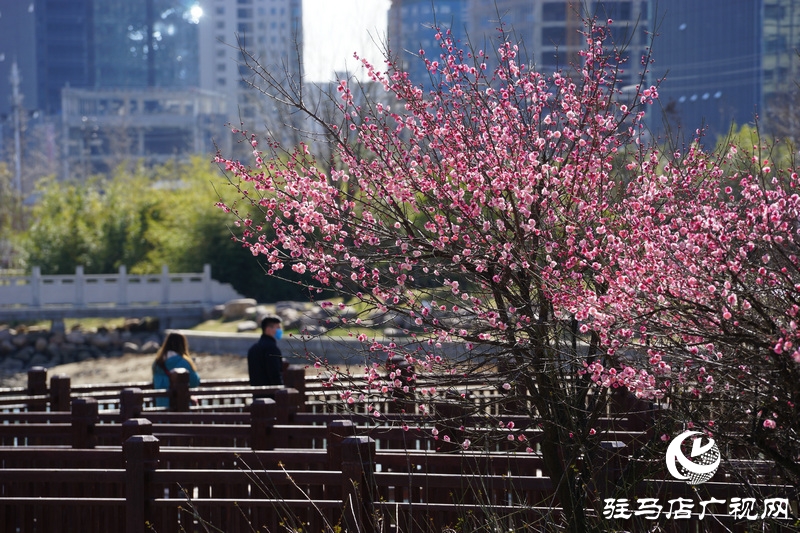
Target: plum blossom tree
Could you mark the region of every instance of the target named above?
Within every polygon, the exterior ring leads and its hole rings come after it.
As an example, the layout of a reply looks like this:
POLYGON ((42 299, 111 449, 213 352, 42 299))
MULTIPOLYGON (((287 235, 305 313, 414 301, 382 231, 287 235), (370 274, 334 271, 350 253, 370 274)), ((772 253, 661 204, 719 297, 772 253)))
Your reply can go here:
MULTIPOLYGON (((724 445, 732 457, 774 460, 783 480, 798 485, 800 477, 797 460, 800 454, 798 401, 800 397, 800 341, 797 323, 800 306, 800 271, 798 237, 800 226, 800 198, 797 175, 791 160, 785 169, 772 169, 771 156, 782 152, 759 141, 754 146, 731 146, 719 157, 705 153, 696 145, 664 165, 653 180, 644 177, 657 162, 653 153, 650 160, 639 164, 642 175, 630 183, 624 200, 618 204, 610 233, 626 239, 602 270, 611 280, 607 291, 597 299, 597 307, 605 310, 583 326, 601 332, 601 343, 613 346, 618 342, 647 354, 657 389, 670 395, 673 407, 724 445)), ((587 365, 587 371, 596 382, 615 381, 614 371, 597 362, 587 365)))
MULTIPOLYGON (((368 76, 391 96, 384 102, 359 97, 359 86, 342 79, 338 85, 337 120, 319 116, 298 91, 276 94, 283 103, 308 116, 332 143, 337 164, 317 160, 308 144, 289 147, 240 132, 253 149, 251 164, 216 156, 228 179, 241 192, 242 202, 219 206, 238 215, 242 239, 275 276, 285 267, 311 276, 310 291, 332 290, 358 304, 359 308, 402 318, 407 335, 385 340, 359 332, 369 387, 378 395, 408 391, 421 373, 437 371, 441 382, 417 392, 450 405, 469 404, 462 382, 471 372, 491 372, 506 395, 492 424, 523 451, 540 451, 560 511, 547 523, 575 531, 602 530, 603 425, 609 405, 671 396, 679 406, 725 389, 729 400, 752 383, 740 376, 757 377, 758 389, 749 390, 750 420, 760 423, 759 435, 783 422, 767 376, 759 373, 758 357, 779 355, 787 380, 797 370, 791 358, 797 346, 793 311, 781 304, 795 298, 798 283, 780 269, 797 265, 789 235, 796 230, 796 202, 780 185, 761 182, 763 171, 751 177, 730 173, 697 145, 668 157, 646 144, 642 107, 658 97, 657 87, 640 83, 632 93, 617 87, 617 73, 628 64, 620 49, 606 47, 607 25, 588 20, 584 29, 585 47, 573 72, 539 73, 524 62, 513 42, 504 38, 496 54, 460 50, 448 33, 436 30, 442 53, 432 59, 419 52, 438 88, 426 94, 388 59, 384 70, 363 61, 368 76), (376 359, 402 359, 415 371, 380 375, 376 359), (726 364, 726 351, 737 355, 746 344, 753 358, 740 369, 726 364), (461 351, 443 356, 442 346, 456 341, 461 351), (784 252, 776 252, 776 241, 764 238, 779 231, 784 252), (510 419, 525 414, 526 426, 510 419), (524 430, 536 429, 536 443, 524 430)), ((458 434, 461 447, 491 446, 490 438, 458 434)), ((342 399, 369 403, 371 397, 343 388, 342 399)), ((667 444, 656 438, 647 444, 663 451, 667 444)), ((427 414, 432 401, 414 406, 427 414)), ((711 418, 703 413, 704 428, 711 430, 711 418)))
MULTIPOLYGON (((618 50, 603 48, 607 28, 588 20, 585 32, 586 45, 574 74, 536 72, 518 58, 518 48, 506 39, 494 57, 485 51, 460 51, 447 32, 436 32, 443 53, 434 60, 419 51, 431 75, 440 82, 437 90, 427 95, 388 60, 386 73, 364 61, 369 78, 391 94, 393 105, 355 98, 356 87, 342 79, 338 87, 340 122, 324 121, 299 97, 279 96, 309 116, 335 141, 335 153, 343 165, 325 173, 307 144, 286 151, 276 140, 262 144, 250 135, 254 160, 251 165, 217 156, 231 183, 239 188, 250 213, 234 205, 221 205, 239 215, 243 239, 276 275, 285 266, 313 276, 312 289, 332 289, 357 301, 364 308, 405 317, 416 328, 406 340, 381 341, 359 334, 367 354, 400 355, 419 370, 446 370, 453 378, 428 393, 459 400, 459 377, 486 367, 498 373, 506 390, 519 396, 513 414, 528 414, 531 426, 541 428, 540 448, 567 522, 576 532, 587 529, 587 480, 593 477, 591 461, 579 460, 601 441, 594 428, 606 407, 608 389, 577 373, 600 356, 600 336, 578 332, 579 301, 565 305, 563 294, 603 294, 609 282, 601 266, 608 214, 623 187, 613 162, 628 148, 643 150, 640 106, 658 96, 655 87, 640 86, 625 104, 614 73, 626 63, 618 50), (450 341, 462 342, 461 357, 441 358, 440 345, 450 341), (275 239, 264 238, 267 226, 275 232, 275 239)), ((654 382, 649 373, 625 370, 616 381, 632 390, 653 392, 654 382)), ((367 375, 376 391, 407 387, 414 377, 383 380, 374 366, 367 366, 367 375)), ((509 435, 530 451, 534 445, 520 432, 509 435)))

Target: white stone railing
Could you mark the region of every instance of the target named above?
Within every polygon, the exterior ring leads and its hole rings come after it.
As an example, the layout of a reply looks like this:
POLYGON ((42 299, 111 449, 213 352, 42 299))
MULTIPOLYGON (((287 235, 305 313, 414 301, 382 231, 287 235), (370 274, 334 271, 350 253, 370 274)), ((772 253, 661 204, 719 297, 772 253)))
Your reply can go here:
POLYGON ((127 273, 126 267, 122 266, 117 274, 85 274, 82 266, 77 266, 75 275, 42 275, 39 267, 33 267, 31 276, 0 276, 0 308, 15 306, 39 308, 47 306, 71 306, 75 307, 96 306, 117 306, 194 304, 215 305, 242 297, 230 285, 221 283, 212 279, 210 265, 205 265, 202 273, 170 273, 165 265, 160 274, 132 275, 127 273))

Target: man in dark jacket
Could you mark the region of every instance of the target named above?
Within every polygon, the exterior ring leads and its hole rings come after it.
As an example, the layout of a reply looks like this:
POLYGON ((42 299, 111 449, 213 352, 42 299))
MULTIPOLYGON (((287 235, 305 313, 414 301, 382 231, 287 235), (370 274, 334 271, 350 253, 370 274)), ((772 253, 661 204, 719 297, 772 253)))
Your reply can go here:
POLYGON ((280 318, 273 316, 267 316, 261 322, 262 334, 258 342, 249 348, 248 355, 248 362, 249 382, 251 386, 282 385, 282 354, 276 343, 282 336, 281 322, 280 318))

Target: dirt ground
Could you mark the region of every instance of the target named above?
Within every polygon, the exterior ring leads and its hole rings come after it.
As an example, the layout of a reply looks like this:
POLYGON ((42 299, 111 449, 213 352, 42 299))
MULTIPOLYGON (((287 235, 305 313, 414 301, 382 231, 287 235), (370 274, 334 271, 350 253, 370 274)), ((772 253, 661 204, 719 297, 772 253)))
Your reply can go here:
MULTIPOLYGON (((125 383, 152 381, 151 366, 155 355, 126 354, 118 358, 97 359, 60 365, 48 369, 48 377, 57 374, 64 374, 70 376, 72 384, 125 383)), ((247 377, 247 362, 246 357, 235 355, 213 355, 199 354, 193 356, 201 379, 243 378, 247 377)), ((10 376, 0 376, 0 387, 18 387, 27 385, 27 373, 22 373, 10 376)))

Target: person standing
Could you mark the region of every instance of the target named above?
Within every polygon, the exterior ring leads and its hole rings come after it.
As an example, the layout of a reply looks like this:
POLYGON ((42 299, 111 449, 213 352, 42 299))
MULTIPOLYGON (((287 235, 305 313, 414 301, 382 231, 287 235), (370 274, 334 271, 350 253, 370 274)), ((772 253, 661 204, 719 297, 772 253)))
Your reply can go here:
MULTIPOLYGON (((189 371, 189 387, 196 387, 201 383, 196 367, 189 354, 188 343, 184 335, 172 332, 168 334, 158 351, 152 367, 154 389, 170 389, 170 373, 177 368, 183 368, 189 371)), ((158 397, 155 402, 156 406, 169 407, 169 397, 158 397)))
POLYGON ((281 327, 281 318, 274 316, 266 316, 261 323, 262 334, 258 342, 251 346, 248 352, 248 362, 249 382, 251 386, 282 385, 282 354, 276 342, 281 339, 283 331, 281 327))

